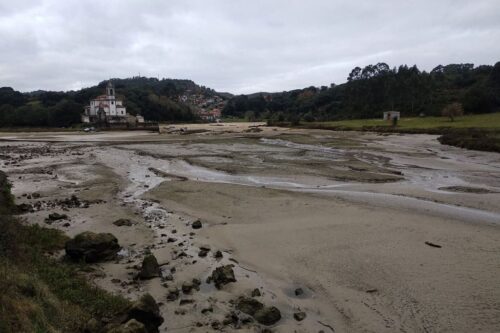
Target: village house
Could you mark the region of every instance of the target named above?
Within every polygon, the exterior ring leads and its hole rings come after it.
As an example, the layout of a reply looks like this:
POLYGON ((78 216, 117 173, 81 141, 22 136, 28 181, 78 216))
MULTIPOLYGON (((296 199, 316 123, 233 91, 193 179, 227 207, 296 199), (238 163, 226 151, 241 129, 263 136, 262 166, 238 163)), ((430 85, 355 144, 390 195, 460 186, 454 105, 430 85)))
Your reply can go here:
POLYGON ((90 105, 86 106, 84 114, 82 117, 82 122, 87 123, 127 123, 127 117, 126 109, 121 100, 117 99, 116 100, 114 87, 110 80, 107 86, 105 95, 101 95, 90 101, 90 105))
POLYGON ((221 116, 221 112, 224 107, 226 103, 222 97, 216 95, 214 96, 207 96, 202 93, 194 93, 188 89, 185 94, 178 97, 178 100, 191 106, 193 110, 202 120, 210 122, 215 122, 220 120, 221 116))

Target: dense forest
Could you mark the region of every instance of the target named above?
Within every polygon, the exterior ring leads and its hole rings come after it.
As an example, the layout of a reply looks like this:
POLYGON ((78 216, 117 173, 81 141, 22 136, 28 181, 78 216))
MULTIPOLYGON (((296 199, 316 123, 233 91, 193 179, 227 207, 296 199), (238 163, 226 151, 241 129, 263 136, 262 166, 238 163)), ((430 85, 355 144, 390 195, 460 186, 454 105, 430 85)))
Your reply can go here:
MULTIPOLYGON (((8 87, 0 88, 0 127, 29 126, 43 127, 47 126, 54 127, 66 127, 80 122, 80 116, 90 99, 103 94, 108 81, 104 81, 95 86, 75 91, 64 92, 38 91, 27 93, 22 93, 8 87)), ((190 93, 202 94, 209 96, 216 94, 214 90, 198 85, 189 80, 162 79, 139 77, 124 79, 111 79, 115 86, 117 98, 123 99, 128 113, 133 115, 140 114, 150 121, 184 122, 197 120, 197 116, 189 106, 179 101, 178 97, 183 94, 190 93)))
POLYGON ((454 64, 435 67, 431 72, 421 71, 415 66, 410 67, 403 65, 392 69, 384 62, 362 68, 357 67, 352 70, 344 84, 301 89, 279 93, 264 93, 236 96, 229 101, 222 113, 227 117, 245 117, 249 119, 269 119, 277 121, 315 121, 381 117, 383 111, 394 110, 402 112, 402 116, 439 115, 444 107, 452 103, 461 103, 465 113, 486 113, 500 111, 500 61, 493 66, 484 65, 476 67, 472 64, 454 64))

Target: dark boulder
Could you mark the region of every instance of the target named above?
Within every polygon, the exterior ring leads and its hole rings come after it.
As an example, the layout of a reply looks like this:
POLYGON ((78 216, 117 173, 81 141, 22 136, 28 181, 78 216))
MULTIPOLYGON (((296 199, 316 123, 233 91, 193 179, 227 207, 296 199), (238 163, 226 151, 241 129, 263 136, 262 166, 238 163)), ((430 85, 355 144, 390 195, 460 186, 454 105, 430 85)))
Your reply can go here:
POLYGON ((62 207, 69 208, 78 208, 80 207, 82 203, 78 197, 74 195, 73 194, 70 198, 66 198, 64 199, 59 201, 59 203, 62 207))
POLYGON ((129 320, 134 319, 144 325, 148 333, 157 333, 159 326, 163 323, 164 319, 160 314, 160 310, 158 305, 154 299, 150 294, 144 294, 141 298, 134 302, 130 308, 127 313, 127 319, 129 320))
POLYGON ((29 212, 33 212, 33 206, 29 204, 25 203, 21 203, 21 204, 16 205, 16 213, 21 214, 27 213, 29 212))
POLYGON ((194 287, 192 282, 191 281, 187 281, 182 284, 182 288, 181 288, 184 294, 190 294, 194 287))
POLYGON ((157 277, 159 277, 161 274, 160 270, 159 265, 156 258, 153 254, 148 254, 143 260, 141 270, 138 276, 141 279, 149 279, 157 277))
POLYGON ((120 227, 123 226, 130 226, 134 225, 134 222, 128 219, 122 218, 123 219, 119 219, 113 222, 113 224, 120 227))
POLYGON ((68 219, 68 216, 65 214, 60 214, 56 212, 50 214, 49 215, 45 220, 45 222, 49 224, 55 221, 66 219, 68 219))
POLYGON ((258 322, 261 324, 269 326, 274 324, 281 319, 281 315, 280 310, 273 306, 269 308, 263 304, 255 299, 248 297, 240 297, 237 301, 236 305, 236 309, 242 312, 251 316, 258 322))
POLYGON ((242 312, 252 316, 259 310, 263 309, 264 308, 264 304, 263 304, 257 300, 247 297, 240 297, 237 302, 236 305, 236 309, 242 312))
POLYGON ((193 278, 192 281, 193 285, 196 290, 199 290, 199 288, 201 284, 201 280, 196 278, 193 278))
POLYGON ((306 313, 304 312, 297 312, 293 314, 294 319, 298 321, 301 321, 305 319, 306 317, 306 313))
POLYGON ((167 301, 171 302, 177 300, 179 297, 179 293, 180 295, 179 289, 175 287, 172 287, 168 289, 167 300, 167 301))
POLYGON ((261 293, 259 289, 258 288, 254 288, 256 289, 252 290, 251 296, 254 297, 260 297, 261 295, 261 293))
POLYGON ((219 250, 217 250, 214 254, 214 258, 219 259, 221 259, 223 256, 222 252, 219 250))
POLYGON ((211 275, 211 279, 214 283, 217 289, 220 289, 225 285, 232 282, 236 282, 236 280, 232 266, 233 265, 225 265, 227 266, 222 266, 218 267, 213 271, 211 275))
POLYGON ((269 326, 274 324, 280 320, 281 319, 281 315, 280 310, 273 306, 271 307, 265 307, 257 311, 254 315, 255 320, 261 324, 269 326))
POLYGON ((192 223, 192 228, 194 229, 198 229, 202 228, 202 224, 200 220, 197 220, 192 223))
POLYGON ((66 242, 65 246, 65 250, 68 257, 75 261, 95 262, 112 259, 115 257, 120 248, 118 241, 111 233, 95 233, 87 231, 77 235, 72 239, 66 242))
POLYGON ((226 315, 222 323, 224 325, 230 325, 234 327, 235 329, 239 329, 242 328, 242 325, 250 324, 254 321, 253 317, 244 313, 236 311, 231 311, 230 313, 226 314, 226 315))
POLYGON ((185 299, 180 299, 179 304, 181 306, 189 304, 194 304, 195 302, 195 300, 194 299, 190 299, 184 298, 185 299))

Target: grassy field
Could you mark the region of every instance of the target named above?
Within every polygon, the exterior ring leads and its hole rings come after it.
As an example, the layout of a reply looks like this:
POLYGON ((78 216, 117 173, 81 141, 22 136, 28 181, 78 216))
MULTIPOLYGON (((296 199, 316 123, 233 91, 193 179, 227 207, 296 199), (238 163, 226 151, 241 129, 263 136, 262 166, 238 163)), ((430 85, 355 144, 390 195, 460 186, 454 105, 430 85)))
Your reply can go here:
MULTIPOLYGON (((470 115, 458 117, 452 122, 449 118, 441 117, 422 117, 406 118, 402 117, 398 123, 397 129, 428 129, 451 128, 469 128, 492 129, 500 129, 500 113, 496 113, 475 115, 470 115)), ((336 128, 334 127, 356 130, 360 130, 367 127, 383 127, 392 128, 392 124, 381 119, 361 119, 359 120, 349 120, 326 122, 312 122, 310 123, 302 122, 300 126, 309 127, 327 127, 336 128)))

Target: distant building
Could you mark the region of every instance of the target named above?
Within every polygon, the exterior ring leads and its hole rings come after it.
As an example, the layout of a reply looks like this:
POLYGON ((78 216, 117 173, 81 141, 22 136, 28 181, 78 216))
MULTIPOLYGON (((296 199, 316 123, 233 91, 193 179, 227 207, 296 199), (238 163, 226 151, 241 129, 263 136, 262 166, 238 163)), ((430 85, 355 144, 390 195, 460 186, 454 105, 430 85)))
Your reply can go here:
POLYGON ((188 89, 183 95, 178 96, 178 101, 186 104, 190 106, 196 115, 205 121, 214 122, 220 119, 221 115, 221 111, 224 107, 226 105, 226 101, 220 96, 216 95, 206 95, 202 93, 198 92, 194 92, 188 89))
POLYGON ((113 85, 110 80, 107 86, 105 95, 101 95, 90 101, 90 105, 85 108, 84 114, 82 117, 82 122, 91 123, 97 122, 108 123, 125 123, 127 115, 125 105, 124 107, 122 101, 115 98, 115 90, 113 85))
POLYGON ((400 112, 396 111, 385 111, 387 112, 383 112, 383 120, 388 121, 393 121, 393 119, 400 120, 400 112))

